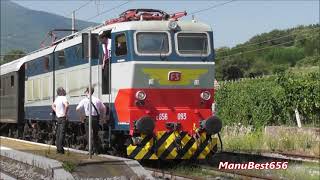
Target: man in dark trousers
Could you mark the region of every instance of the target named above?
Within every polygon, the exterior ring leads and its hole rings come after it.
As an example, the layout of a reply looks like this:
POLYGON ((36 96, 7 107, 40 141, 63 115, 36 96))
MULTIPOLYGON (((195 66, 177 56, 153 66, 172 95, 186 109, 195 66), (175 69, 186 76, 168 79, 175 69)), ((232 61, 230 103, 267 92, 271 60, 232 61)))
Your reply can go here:
MULTIPOLYGON (((93 152, 97 154, 99 153, 100 147, 99 139, 98 135, 99 127, 99 120, 104 118, 105 112, 106 112, 106 108, 104 104, 103 104, 101 100, 93 96, 92 97, 92 104, 91 102, 90 104, 89 95, 90 97, 89 90, 89 86, 85 91, 86 97, 82 100, 80 102, 76 108, 76 110, 79 114, 83 109, 86 117, 85 120, 85 127, 87 139, 88 139, 89 135, 89 117, 90 113, 89 108, 91 103, 92 112, 91 111, 92 119, 92 127, 93 137, 92 141, 93 145, 93 152)), ((94 88, 91 88, 91 96, 94 92, 94 88)))
POLYGON ((63 149, 65 136, 66 131, 67 119, 67 115, 69 107, 69 104, 67 99, 65 90, 61 87, 60 86, 57 90, 57 96, 53 104, 52 103, 52 108, 56 115, 57 121, 56 140, 57 153, 64 154, 64 147, 63 149))

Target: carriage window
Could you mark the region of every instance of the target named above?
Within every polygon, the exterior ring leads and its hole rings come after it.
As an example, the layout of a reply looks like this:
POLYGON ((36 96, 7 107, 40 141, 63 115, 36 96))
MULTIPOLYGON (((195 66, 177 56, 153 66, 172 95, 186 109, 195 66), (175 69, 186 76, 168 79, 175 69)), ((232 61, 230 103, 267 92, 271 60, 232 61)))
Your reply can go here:
POLYGON ((15 86, 14 85, 14 76, 12 74, 11 79, 11 87, 15 86))
POLYGON ((41 85, 40 79, 36 79, 34 80, 33 81, 33 96, 34 100, 39 100, 40 98, 40 87, 41 89, 40 85, 41 85))
POLYGON ((42 99, 48 99, 50 98, 49 91, 49 77, 45 77, 41 79, 41 83, 42 95, 42 99))
POLYGON ((29 80, 27 81, 26 82, 26 89, 25 87, 26 91, 26 99, 29 101, 33 101, 33 80, 29 80))
POLYGON ((138 53, 145 54, 155 54, 159 55, 161 53, 168 54, 169 52, 169 45, 168 34, 163 32, 140 32, 136 34, 137 44, 137 49, 138 53))
POLYGON ((120 56, 128 54, 127 53, 127 48, 126 37, 124 33, 116 35, 115 40, 115 47, 116 45, 115 50, 116 48, 115 52, 116 56, 120 56))
POLYGON ((180 33, 177 35, 178 47, 178 52, 181 54, 204 55, 208 54, 208 39, 207 34, 203 33, 180 33))
POLYGON ((58 54, 58 66, 60 67, 64 67, 65 65, 65 55, 63 50, 61 51, 59 51, 58 54))
POLYGON ((45 71, 49 71, 49 56, 44 56, 43 64, 44 62, 43 66, 44 64, 44 69, 45 71))

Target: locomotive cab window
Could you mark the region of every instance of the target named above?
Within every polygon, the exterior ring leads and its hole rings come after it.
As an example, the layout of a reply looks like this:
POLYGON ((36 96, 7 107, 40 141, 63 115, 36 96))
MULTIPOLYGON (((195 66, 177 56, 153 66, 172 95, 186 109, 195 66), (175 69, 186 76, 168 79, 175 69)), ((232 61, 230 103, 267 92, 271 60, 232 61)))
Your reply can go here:
POLYGON ((210 52, 209 47, 208 35, 205 33, 177 33, 176 36, 177 49, 177 53, 181 55, 201 56, 205 56, 209 55, 210 52))
POLYGON ((14 77, 15 76, 11 75, 10 80, 11 87, 14 87, 14 77))
POLYGON ((122 56, 127 54, 127 48, 126 35, 123 33, 116 35, 115 40, 115 55, 118 56, 122 56))
POLYGON ((60 67, 64 67, 66 62, 64 61, 66 61, 65 58, 65 54, 63 50, 62 50, 58 52, 58 66, 60 67))
POLYGON ((50 59, 49 61, 49 56, 44 56, 43 61, 44 70, 47 72, 48 70, 49 72, 49 63, 50 59))
POLYGON ((168 33, 164 32, 137 32, 135 38, 136 36, 136 42, 135 49, 137 54, 142 55, 157 55, 157 56, 162 53, 163 55, 167 55, 170 54, 170 50, 169 37, 168 33))

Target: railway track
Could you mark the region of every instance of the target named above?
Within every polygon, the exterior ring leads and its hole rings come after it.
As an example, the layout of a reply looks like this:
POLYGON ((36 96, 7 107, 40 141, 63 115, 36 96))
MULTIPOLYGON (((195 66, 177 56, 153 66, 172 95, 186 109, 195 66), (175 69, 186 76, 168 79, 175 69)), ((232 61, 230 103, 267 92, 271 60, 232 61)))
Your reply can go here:
POLYGON ((220 162, 228 162, 236 164, 244 164, 248 162, 252 162, 260 164, 266 163, 277 162, 287 162, 289 167, 298 164, 303 164, 304 162, 319 163, 319 157, 315 156, 306 156, 304 155, 300 156, 296 154, 274 153, 269 153, 257 154, 249 153, 227 152, 220 152, 215 155, 210 161, 201 161, 186 163, 187 162, 178 163, 172 166, 172 162, 162 162, 162 167, 159 166, 159 164, 148 165, 144 165, 144 167, 157 177, 164 179, 209 179, 213 178, 224 179, 262 179, 266 180, 275 179, 281 179, 278 174, 274 174, 276 171, 276 169, 264 169, 260 170, 250 169, 242 169, 232 170, 221 168, 220 170, 218 167, 220 162), (194 175, 189 173, 188 169, 192 170, 197 168, 197 171, 194 175), (178 167, 185 167, 185 173, 181 172, 178 167), (153 165, 153 169, 149 167, 153 165), (196 176, 200 174, 201 176, 196 176))
MULTIPOLYGON (((10 138, 0 136, 1 156, 17 161, 20 163, 26 161, 26 164, 31 165, 36 164, 36 167, 41 169, 46 172, 50 172, 55 173, 51 176, 58 177, 55 179, 60 179, 66 175, 74 176, 77 179, 85 179, 89 177, 100 179, 109 178, 131 177, 132 179, 143 177, 147 178, 152 177, 136 160, 133 160, 104 154, 94 155, 89 160, 88 152, 69 148, 65 148, 65 154, 56 154, 55 150, 55 146, 45 144, 10 138), (73 174, 67 174, 71 167, 74 171, 73 174), (64 169, 66 173, 61 173, 64 169), (64 167, 65 164, 69 170, 64 167)), ((34 178, 38 180, 42 178, 34 178)))
MULTIPOLYGON (((256 158, 262 158, 277 159, 281 159, 291 161, 298 161, 311 162, 315 162, 319 163, 320 161, 320 156, 314 156, 308 155, 298 154, 287 152, 275 152, 261 151, 258 153, 239 152, 223 151, 224 152, 219 152, 215 154, 218 155, 224 155, 229 157, 232 156, 238 156, 242 157, 244 156, 256 158)), ((23 141, 33 142, 35 141, 25 140, 23 141)), ((51 145, 52 144, 44 143, 40 143, 43 144, 51 145)), ((21 140, 22 139, 12 138, 13 139, 21 140)), ((70 147, 65 147, 68 148, 72 148, 70 147)))
POLYGON ((291 166, 295 166, 298 164, 310 163, 313 164, 319 164, 320 160, 319 156, 312 156, 302 155, 287 153, 274 153, 264 152, 259 154, 239 152, 221 152, 216 154, 216 156, 212 159, 217 158, 212 161, 202 162, 195 164, 205 171, 220 172, 224 173, 229 176, 234 175, 241 179, 245 178, 266 179, 278 179, 274 176, 272 176, 274 170, 278 170, 275 167, 270 169, 263 169, 264 173, 262 171, 253 169, 228 170, 224 169, 219 169, 220 165, 220 162, 229 162, 235 164, 244 164, 250 162, 257 164, 263 164, 267 163, 271 164, 273 161, 275 165, 278 161, 282 163, 280 164, 287 163, 285 170, 286 169, 291 166))
MULTIPOLYGON (((242 170, 227 170, 218 168, 218 162, 225 162, 240 163, 252 161, 255 162, 270 162, 275 161, 298 162, 319 162, 319 157, 315 156, 311 156, 301 155, 286 153, 270 153, 264 152, 260 154, 232 152, 219 152, 209 161, 201 161, 193 162, 189 164, 198 168, 202 172, 206 172, 210 178, 214 177, 218 177, 221 179, 235 178, 242 179, 275 179, 268 176, 260 175, 256 173, 252 173, 242 170)), ((194 175, 189 175, 179 172, 175 172, 171 169, 164 166, 159 168, 152 168, 149 166, 144 166, 144 168, 150 172, 155 178, 162 179, 206 179, 206 177, 201 177, 194 175)), ((187 166, 188 163, 183 163, 181 164, 177 164, 177 166, 187 166)), ((161 164, 166 164, 165 162, 161 164)))
POLYGON ((1 170, 0 175, 0 180, 15 180, 19 179, 15 177, 17 176, 14 176, 14 175, 7 172, 5 172, 1 170))
POLYGON ((247 179, 257 179, 270 180, 275 179, 270 177, 260 175, 256 175, 244 172, 231 171, 218 169, 217 168, 213 168, 209 166, 202 165, 198 167, 202 168, 201 169, 201 172, 206 172, 206 176, 201 177, 194 175, 184 175, 180 172, 173 172, 169 170, 165 170, 152 168, 144 168, 147 170, 151 173, 154 178, 159 179, 181 180, 202 180, 214 178, 219 179, 247 179))
POLYGON ((319 162, 320 160, 320 156, 315 156, 299 154, 292 153, 286 152, 274 152, 262 151, 258 153, 239 152, 235 152, 226 151, 222 152, 220 152, 229 155, 236 155, 247 156, 262 157, 278 159, 282 159, 290 161, 295 161, 312 162, 319 162))
POLYGON ((302 154, 298 155, 300 154, 289 153, 288 152, 284 153, 273 153, 277 155, 277 154, 291 158, 294 158, 298 160, 300 159, 301 160, 311 160, 320 161, 320 156, 303 155, 302 154))
POLYGON ((216 168, 209 166, 202 165, 200 166, 203 172, 204 171, 210 172, 214 174, 219 174, 224 177, 227 177, 239 179, 257 179, 270 180, 275 179, 267 176, 266 176, 254 174, 242 171, 224 170, 216 168))
POLYGON ((152 176, 157 179, 162 179, 179 180, 191 180, 195 179, 200 180, 203 179, 198 177, 192 176, 190 176, 184 175, 180 173, 176 173, 169 171, 165 171, 160 169, 150 168, 144 168, 149 171, 152 176))

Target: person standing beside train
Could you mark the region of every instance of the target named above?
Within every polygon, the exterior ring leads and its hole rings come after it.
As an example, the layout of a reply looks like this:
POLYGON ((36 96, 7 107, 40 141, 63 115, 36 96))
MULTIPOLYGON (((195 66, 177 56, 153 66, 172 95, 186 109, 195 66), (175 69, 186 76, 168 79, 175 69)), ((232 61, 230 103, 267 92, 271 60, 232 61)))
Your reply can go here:
POLYGON ((66 130, 67 120, 68 122, 67 116, 69 105, 64 88, 60 87, 58 88, 57 89, 57 95, 58 95, 52 105, 52 108, 56 115, 57 121, 56 140, 57 153, 64 154, 64 150, 63 145, 64 147, 64 142, 66 130))
MULTIPOLYGON (((99 128, 99 120, 105 118, 104 116, 106 112, 106 108, 104 104, 103 104, 101 100, 93 96, 91 96, 92 98, 91 106, 92 126, 93 137, 92 141, 93 147, 93 153, 94 153, 98 154, 100 150, 100 146, 98 134, 99 128)), ((81 113, 81 110, 84 110, 86 118, 85 119, 85 126, 86 136, 88 140, 89 134, 89 123, 90 109, 89 111, 90 105, 90 101, 89 86, 85 91, 86 97, 82 100, 80 102, 76 108, 77 113, 81 113)), ((91 91, 91 95, 94 93, 94 89, 92 86, 91 91)))

